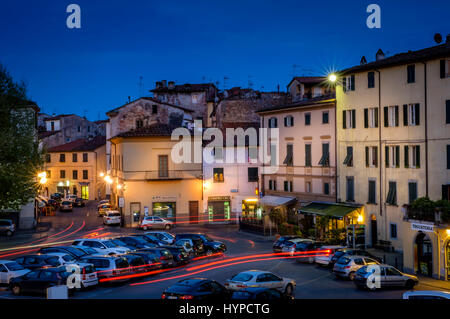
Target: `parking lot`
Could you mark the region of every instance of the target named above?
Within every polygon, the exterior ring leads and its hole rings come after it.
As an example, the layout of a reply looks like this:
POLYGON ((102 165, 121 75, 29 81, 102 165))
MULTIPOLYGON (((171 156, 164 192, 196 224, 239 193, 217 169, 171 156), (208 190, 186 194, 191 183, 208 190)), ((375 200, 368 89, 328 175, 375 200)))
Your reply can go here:
MULTIPOLYGON (((292 259, 281 259, 269 258, 264 255, 272 253, 272 242, 260 236, 239 232, 235 225, 216 225, 212 226, 199 226, 177 227, 172 230, 173 233, 186 232, 202 232, 207 234, 213 239, 224 243, 228 249, 225 255, 201 258, 181 267, 176 267, 158 274, 137 278, 121 283, 104 283, 85 291, 77 291, 70 297, 75 299, 94 298, 160 298, 163 290, 184 278, 195 277, 203 277, 213 279, 222 284, 233 275, 245 270, 256 269, 269 271, 282 277, 290 278, 296 281, 296 287, 294 291, 295 298, 383 298, 394 299, 401 298, 404 290, 400 289, 380 290, 374 292, 356 289, 354 283, 348 280, 336 279, 330 270, 313 264, 298 263, 292 259)), ((56 228, 47 238, 27 245, 20 243, 25 248, 18 250, 3 250, 13 247, 13 240, 1 239, 0 259, 13 259, 34 249, 35 245, 45 245, 51 243, 62 243, 69 246, 74 239, 85 237, 94 237, 99 238, 139 232, 139 230, 125 229, 115 226, 103 226, 101 218, 96 216, 95 205, 90 204, 86 207, 74 209, 72 213, 59 213, 55 216, 48 217, 56 228)), ((1 289, 0 298, 43 298, 46 296, 14 296, 9 290, 1 289)), ((437 290, 429 286, 419 283, 415 290, 437 290)))

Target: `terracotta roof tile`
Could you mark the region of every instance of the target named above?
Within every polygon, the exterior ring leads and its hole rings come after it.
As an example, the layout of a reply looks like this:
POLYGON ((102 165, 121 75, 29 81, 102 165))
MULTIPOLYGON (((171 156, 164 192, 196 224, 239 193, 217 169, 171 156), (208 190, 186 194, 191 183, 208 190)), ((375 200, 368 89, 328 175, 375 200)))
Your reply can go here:
POLYGON ((106 140, 105 136, 97 136, 91 139, 80 139, 64 144, 50 148, 46 151, 51 152, 64 152, 87 151, 92 151, 100 147, 105 144, 106 144, 106 140))

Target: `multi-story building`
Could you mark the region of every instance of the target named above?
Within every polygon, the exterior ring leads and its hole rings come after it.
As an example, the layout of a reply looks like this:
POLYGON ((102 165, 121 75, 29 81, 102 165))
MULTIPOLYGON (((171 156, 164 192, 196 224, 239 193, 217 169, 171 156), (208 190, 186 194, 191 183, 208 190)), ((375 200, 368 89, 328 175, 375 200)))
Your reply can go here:
MULTIPOLYGON (((201 152, 201 142, 198 150, 192 149, 190 163, 175 161, 172 156, 172 149, 179 142, 171 140, 172 131, 178 126, 164 123, 155 123, 113 135, 111 139, 111 168, 110 173, 112 182, 111 187, 112 194, 111 199, 114 205, 118 207, 122 214, 125 227, 136 227, 144 216, 159 216, 174 221, 180 225, 187 223, 197 223, 201 222, 199 211, 202 206, 202 162, 194 163, 194 152, 201 152)), ((194 145, 193 141, 190 146, 194 145)))
POLYGON ((296 102, 310 99, 315 98, 326 95, 332 94, 334 90, 333 89, 326 80, 326 78, 319 76, 301 76, 299 77, 294 77, 291 81, 287 86, 287 90, 290 96, 291 102, 296 102))
POLYGON ((44 187, 44 195, 48 196, 53 193, 74 194, 84 199, 89 200, 104 198, 105 194, 105 181, 99 176, 106 171, 106 141, 104 136, 97 136, 93 138, 80 139, 64 144, 49 148, 47 151, 44 166, 46 173, 47 181, 44 187))
POLYGON ((38 118, 39 123, 41 123, 39 133, 39 138, 42 144, 47 148, 52 148, 52 147, 68 143, 79 139, 92 138, 96 136, 105 136, 105 126, 104 124, 92 122, 83 117, 72 114, 63 114, 55 116, 51 116, 41 113, 38 118))
POLYGON ((194 111, 193 116, 194 120, 203 120, 202 126, 210 126, 210 122, 209 118, 217 101, 217 96, 218 90, 213 83, 191 84, 187 83, 187 84, 176 85, 174 81, 168 81, 165 80, 156 82, 156 87, 151 91, 155 99, 161 102, 185 107, 194 111))
POLYGON ((363 58, 361 64, 339 72, 336 90, 337 112, 338 200, 351 203, 359 203, 365 206, 366 243, 373 246, 381 244, 403 252, 405 270, 442 278, 449 275, 450 263, 449 225, 408 219, 407 206, 419 197, 426 196, 433 200, 449 199, 450 169, 450 79, 449 75, 450 55, 450 42, 448 38, 446 43, 421 50, 398 54, 386 58, 380 49, 377 53, 375 62, 367 63, 363 58))
MULTIPOLYGON (((106 113, 108 120, 106 123, 106 165, 107 174, 111 171, 112 160, 111 155, 111 144, 110 139, 118 135, 135 129, 139 129, 156 123, 169 124, 172 126, 191 126, 193 119, 193 111, 187 107, 165 103, 150 97, 143 97, 136 100, 116 108, 106 113)), ((108 184, 106 189, 107 197, 112 193, 108 184)))
MULTIPOLYGON (((218 147, 212 150, 204 149, 203 173, 203 211, 205 215, 205 219, 211 222, 235 222, 242 213, 243 209, 248 209, 248 202, 253 203, 259 196, 259 172, 260 162, 258 158, 258 142, 254 145, 250 145, 249 141, 245 142, 241 145, 237 144, 237 139, 234 139, 234 145, 226 145, 227 128, 222 129, 224 139, 223 147, 218 147), (211 160, 207 160, 207 156, 211 156, 211 160), (206 153, 211 150, 211 154, 206 153)), ((252 129, 257 133, 258 126, 253 123, 244 123, 247 125, 241 125, 242 123, 237 126, 245 130, 252 129)), ((231 130, 235 127, 227 127, 231 130)))
MULTIPOLYGON (((279 154, 279 163, 270 163, 278 168, 274 174, 262 174, 261 181, 264 195, 292 196, 297 198, 299 203, 314 201, 334 202, 336 198, 336 167, 335 144, 335 100, 334 95, 327 95, 286 105, 267 108, 257 112, 261 119, 261 126, 267 128, 278 128, 279 132, 278 142, 279 154)), ((274 154, 276 148, 269 139, 266 146, 268 154, 274 154)), ((277 156, 272 156, 273 161, 277 156)))

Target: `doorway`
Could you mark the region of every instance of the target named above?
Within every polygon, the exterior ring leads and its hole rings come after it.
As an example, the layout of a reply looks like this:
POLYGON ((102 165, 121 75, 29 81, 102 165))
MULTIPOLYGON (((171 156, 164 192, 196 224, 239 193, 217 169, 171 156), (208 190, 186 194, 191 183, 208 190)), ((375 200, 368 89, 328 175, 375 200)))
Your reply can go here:
POLYGON ((191 224, 197 224, 198 222, 198 213, 199 205, 198 201, 189 201, 189 220, 191 224))
POLYGON ((417 273, 423 275, 427 276, 432 277, 433 269, 432 261, 433 257, 432 252, 432 243, 428 235, 420 231, 416 238, 415 243, 415 257, 416 261, 415 264, 417 268, 417 273))
POLYGON ((377 231, 377 222, 376 217, 373 213, 371 216, 371 243, 372 247, 374 247, 376 246, 378 242, 377 231))
POLYGON ((89 198, 89 187, 87 186, 82 186, 81 189, 81 198, 85 200, 88 200, 89 198))
POLYGON ((446 262, 446 270, 447 280, 450 280, 450 239, 447 243, 445 250, 446 262))

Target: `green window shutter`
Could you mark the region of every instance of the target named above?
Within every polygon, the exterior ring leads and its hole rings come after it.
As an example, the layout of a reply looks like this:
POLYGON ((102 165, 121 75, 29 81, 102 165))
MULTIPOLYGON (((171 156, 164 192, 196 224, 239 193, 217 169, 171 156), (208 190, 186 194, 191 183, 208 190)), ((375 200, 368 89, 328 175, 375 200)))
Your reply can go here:
POLYGON ((445 70, 445 66, 446 62, 445 64, 446 61, 444 60, 440 60, 440 77, 441 79, 446 77, 445 70))
POLYGON ((375 167, 378 167, 378 147, 376 147, 374 148, 375 152, 375 167))
POLYGON ((366 167, 370 166, 369 165, 369 147, 365 147, 365 157, 366 167))
POLYGON ((446 124, 450 124, 450 100, 446 100, 446 124))
POLYGON ((404 126, 408 126, 408 106, 409 105, 405 104, 403 106, 403 118, 404 126))
POLYGON ((351 90, 354 91, 355 89, 355 75, 351 75, 351 90))
POLYGON ((364 128, 368 128, 368 110, 366 107, 364 110, 364 128))
POLYGON ((343 129, 346 129, 346 112, 344 109, 342 115, 343 113, 343 129))
POLYGON ((379 118, 378 113, 378 108, 374 109, 374 114, 375 118, 374 123, 375 121, 375 127, 378 128, 378 116, 379 118))
POLYGON ((346 92, 346 88, 347 84, 346 81, 347 83, 347 78, 345 77, 343 77, 343 92, 346 92))
POLYGON ((420 168, 420 145, 417 145, 416 148, 416 167, 419 168, 420 168))
POLYGON ((400 165, 399 160, 400 162, 400 146, 396 146, 395 149, 396 154, 395 159, 395 166, 398 168, 400 165))
POLYGON ((399 107, 397 104, 395 107, 395 126, 398 127, 399 125, 399 107))
POLYGON ((356 128, 356 110, 352 110, 352 118, 353 122, 352 124, 352 128, 356 128))
POLYGON ((404 148, 404 158, 405 168, 408 168, 409 166, 409 149, 407 145, 405 145, 404 148))
POLYGON ((388 106, 385 106, 384 109, 384 127, 388 127, 389 123, 388 125, 388 106))
POLYGON ((385 146, 385 166, 388 167, 389 167, 389 147, 387 146, 385 146))
POLYGON ((305 147, 305 166, 310 167, 311 165, 311 146, 310 144, 306 144, 305 147))
POLYGON ((415 117, 416 123, 414 124, 419 125, 420 125, 420 104, 415 104, 415 117))

